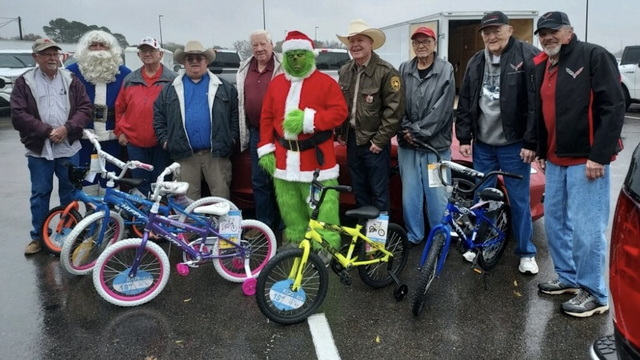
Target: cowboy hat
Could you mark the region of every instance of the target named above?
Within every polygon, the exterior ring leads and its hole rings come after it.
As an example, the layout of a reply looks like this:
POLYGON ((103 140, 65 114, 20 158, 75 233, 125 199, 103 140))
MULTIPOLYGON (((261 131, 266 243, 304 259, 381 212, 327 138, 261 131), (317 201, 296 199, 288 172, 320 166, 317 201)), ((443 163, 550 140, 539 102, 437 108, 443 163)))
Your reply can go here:
POLYGON ((351 21, 348 30, 348 35, 336 35, 341 42, 347 46, 349 46, 349 42, 348 38, 356 35, 361 34, 367 36, 373 40, 372 49, 374 50, 379 48, 385 43, 386 37, 384 33, 380 30, 376 28, 371 28, 361 19, 356 19, 351 21))
POLYGON ((184 50, 181 49, 177 49, 174 54, 174 61, 178 63, 183 64, 186 55, 195 54, 201 54, 205 56, 208 64, 214 61, 216 56, 215 52, 211 48, 205 49, 201 43, 197 41, 189 41, 185 46, 184 50))

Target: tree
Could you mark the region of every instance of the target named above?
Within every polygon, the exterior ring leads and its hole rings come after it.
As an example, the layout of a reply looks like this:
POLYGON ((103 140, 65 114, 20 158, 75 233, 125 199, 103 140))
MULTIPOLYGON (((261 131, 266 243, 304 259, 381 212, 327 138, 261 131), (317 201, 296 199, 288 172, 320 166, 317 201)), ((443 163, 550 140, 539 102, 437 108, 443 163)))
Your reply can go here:
POLYGON ((57 42, 64 43, 77 43, 82 36, 87 32, 93 30, 101 30, 111 34, 115 37, 121 46, 125 48, 129 45, 126 39, 122 34, 116 33, 112 33, 107 27, 94 25, 87 25, 81 22, 74 21, 70 22, 62 18, 57 18, 49 22, 49 26, 43 26, 43 30, 48 37, 57 42))
POLYGON ((174 53, 178 49, 183 49, 184 47, 184 45, 179 44, 172 42, 164 42, 163 44, 163 48, 170 51, 174 53))
POLYGON ((245 59, 250 57, 253 53, 251 45, 248 40, 241 40, 234 42, 233 47, 239 54, 242 59, 245 59))

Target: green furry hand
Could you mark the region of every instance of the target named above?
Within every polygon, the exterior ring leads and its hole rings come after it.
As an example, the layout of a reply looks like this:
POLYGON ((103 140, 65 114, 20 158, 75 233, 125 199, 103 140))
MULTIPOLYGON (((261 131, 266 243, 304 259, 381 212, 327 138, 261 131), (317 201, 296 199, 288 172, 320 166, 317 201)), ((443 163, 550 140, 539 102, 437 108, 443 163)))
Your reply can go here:
POLYGON ((295 109, 286 114, 283 124, 283 128, 288 132, 296 135, 301 133, 303 129, 304 115, 304 111, 299 109, 295 109))
POLYGON ((276 162, 274 153, 270 153, 265 155, 259 159, 259 166, 271 176, 274 174, 276 166, 276 162))

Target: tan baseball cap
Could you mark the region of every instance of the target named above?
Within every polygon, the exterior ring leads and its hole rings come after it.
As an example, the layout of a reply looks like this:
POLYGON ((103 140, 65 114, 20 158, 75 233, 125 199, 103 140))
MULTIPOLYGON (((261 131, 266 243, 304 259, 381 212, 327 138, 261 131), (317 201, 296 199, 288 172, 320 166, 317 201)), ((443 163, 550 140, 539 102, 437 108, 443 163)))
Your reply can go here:
POLYGON ((58 49, 58 50, 62 50, 61 49, 53 40, 46 38, 39 38, 33 43, 32 48, 33 53, 37 53, 45 50, 49 48, 54 47, 58 49))

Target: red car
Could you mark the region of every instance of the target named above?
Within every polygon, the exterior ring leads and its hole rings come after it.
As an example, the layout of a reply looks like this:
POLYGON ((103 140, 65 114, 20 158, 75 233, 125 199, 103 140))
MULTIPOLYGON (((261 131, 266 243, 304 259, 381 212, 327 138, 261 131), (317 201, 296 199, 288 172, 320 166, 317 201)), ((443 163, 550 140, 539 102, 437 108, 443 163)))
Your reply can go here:
MULTIPOLYGON (((233 178, 231 186, 231 199, 240 209, 250 209, 254 208, 250 173, 251 169, 251 163, 248 150, 241 154, 237 154, 232 158, 233 164, 233 178)), ((389 184, 391 205, 390 217, 393 222, 403 224, 402 207, 402 187, 397 158, 397 144, 395 136, 392 140, 391 161, 391 175, 389 184)), ((535 221, 544 215, 543 201, 544 195, 545 177, 543 172, 534 163, 532 170, 530 184, 531 208, 532 219, 535 221)), ((345 185, 351 184, 347 163, 346 146, 342 146, 335 142, 334 144, 338 163, 340 167, 339 183, 345 185)), ((454 161, 472 167, 471 158, 463 158, 459 153, 459 143, 454 140, 452 144, 452 157, 454 161)), ((342 211, 356 206, 353 193, 342 193, 340 199, 342 211)), ((502 179, 498 178, 498 188, 506 192, 502 179)))
POLYGON ((640 360, 640 317, 638 313, 640 309, 640 164, 640 144, 634 151, 629 169, 618 198, 613 220, 610 247, 609 272, 609 281, 613 307, 613 313, 614 334, 600 338, 592 345, 591 354, 592 359, 610 359, 615 358, 640 360))

